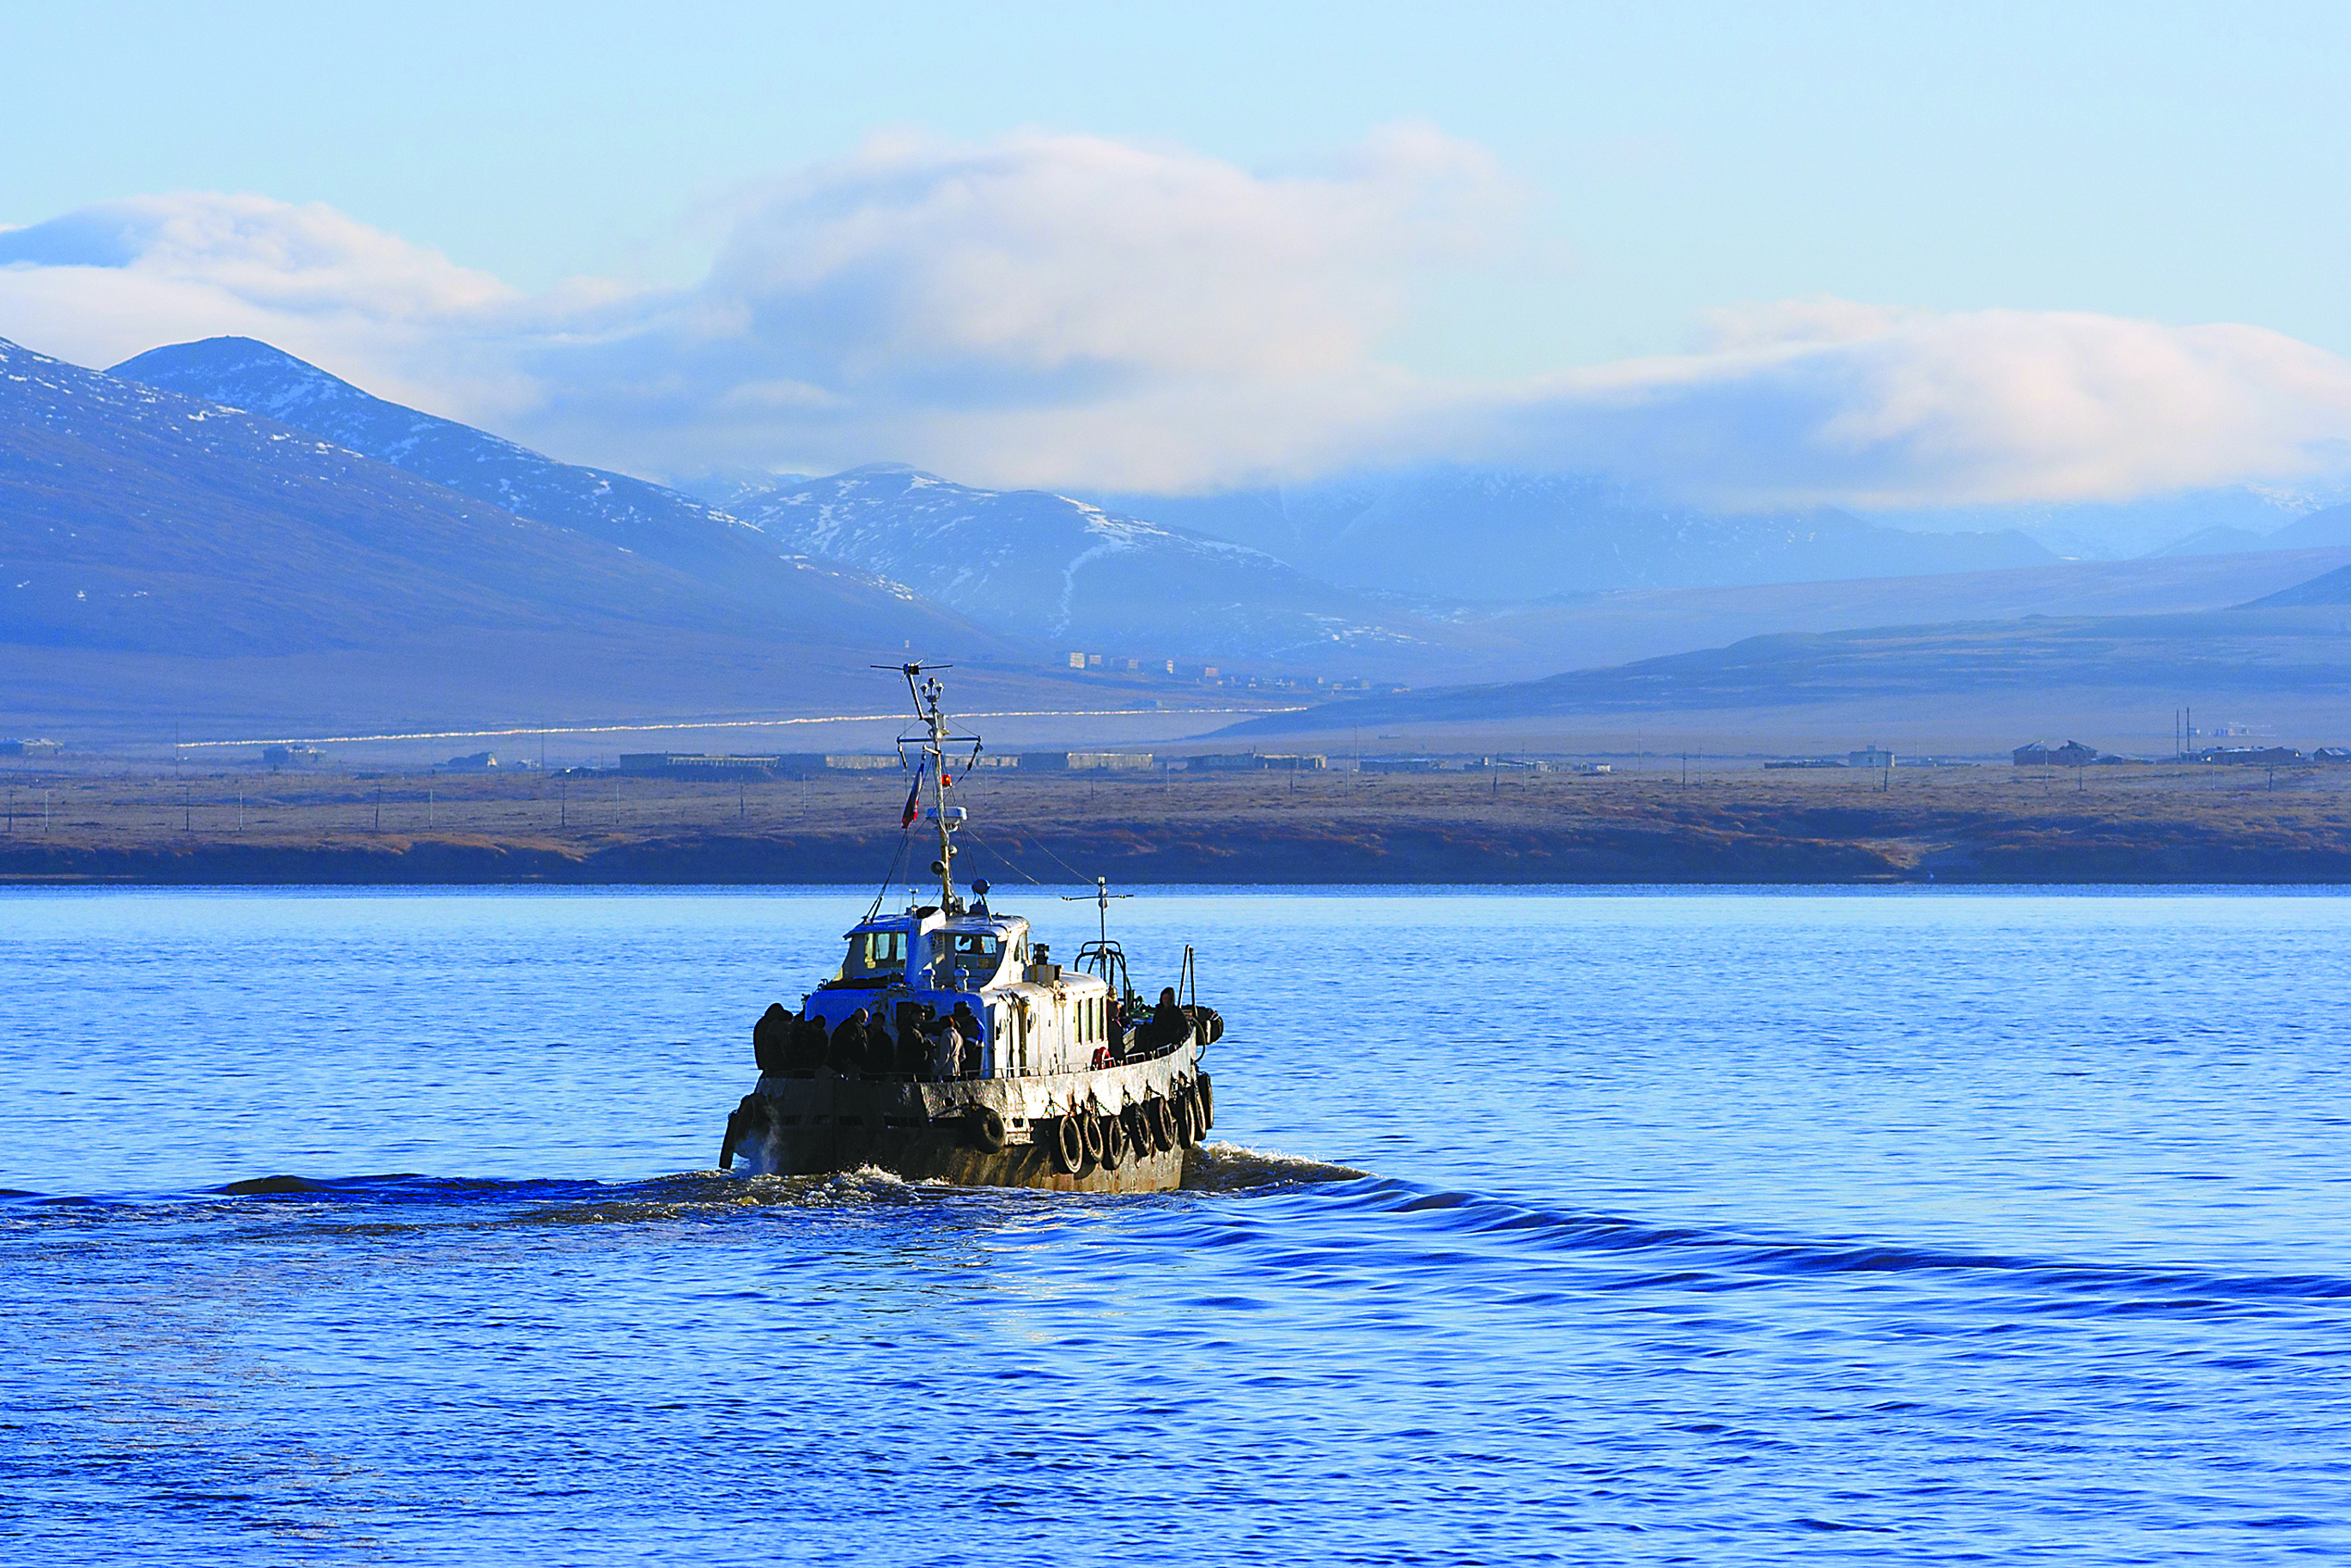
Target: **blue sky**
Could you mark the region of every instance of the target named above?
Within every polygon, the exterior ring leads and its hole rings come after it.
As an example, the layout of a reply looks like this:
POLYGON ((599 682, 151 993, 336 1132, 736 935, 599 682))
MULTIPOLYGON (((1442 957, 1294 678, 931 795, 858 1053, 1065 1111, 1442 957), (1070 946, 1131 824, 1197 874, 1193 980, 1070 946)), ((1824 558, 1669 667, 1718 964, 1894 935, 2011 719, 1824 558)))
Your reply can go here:
MULTIPOLYGON (((2351 6, 887 6, 426 5, 14 7, 0 23, 12 84, 0 107, 0 225, 28 228, 122 199, 218 192, 326 209, 537 301, 538 327, 406 320, 403 335, 294 321, 288 348, 348 356, 332 366, 586 454, 643 466, 986 452, 1024 440, 1045 454, 998 476, 1194 484, 1353 461, 1405 424, 1453 432, 1431 451, 1509 455, 1555 440, 1577 462, 1625 432, 1493 434, 1493 408, 1560 396, 1556 377, 1660 357, 1708 356, 1788 301, 1828 301, 1964 320, 1987 311, 2255 328, 2308 347, 2322 372, 2351 353, 2351 208, 2339 70, 2351 53, 2351 6), (1258 446, 1206 430, 1180 450, 1088 466, 1070 456, 1115 418, 1167 420, 1180 401, 1118 402, 1114 390, 1205 369, 1102 344, 1024 357, 1019 388, 969 358, 883 377, 904 415, 711 430, 704 403, 628 416, 576 389, 548 352, 547 301, 627 294, 674 303, 705 286, 779 181, 802 202, 841 201, 837 171, 883 136, 955 150, 1109 143, 1266 181, 1347 182, 1399 128, 1436 139, 1445 169, 1378 186, 1383 215, 1360 221, 1343 191, 1323 216, 1348 258, 1236 281, 1236 290, 1360 295, 1316 372, 1323 424, 1258 446), (1034 410, 1056 403, 1095 415, 1043 431, 1034 410)), ((1953 499, 1999 499, 2069 484, 2086 493, 2288 470, 2346 435, 2331 381, 2285 444, 2181 472, 2029 462, 1952 490, 1953 499)), ((120 346, 74 315, 114 308, 57 280, 0 300, 0 335, 72 356, 120 346)), ((869 343, 847 358, 726 371, 803 408, 852 395, 883 351, 869 343)), ((2275 369, 2274 345, 2226 372, 2258 383, 2231 420, 2260 423, 2277 397, 2310 399, 2310 364, 2275 369)), ((1824 485, 1902 502, 1932 497, 1878 465, 1824 485)), ((623 326, 562 321, 562 339, 643 331, 646 314, 623 326)), ((1738 483, 1822 489, 1816 464, 1738 483)), ((1243 381, 1272 373, 1243 354, 1219 372, 1243 381)), ((237 323, 189 306, 189 333, 237 323)), ((168 331, 168 307, 113 313, 168 331)), ((1164 291, 1133 306, 1144 317, 1176 309, 1164 291)), ((1678 426, 1659 439, 1690 461, 1678 426)))

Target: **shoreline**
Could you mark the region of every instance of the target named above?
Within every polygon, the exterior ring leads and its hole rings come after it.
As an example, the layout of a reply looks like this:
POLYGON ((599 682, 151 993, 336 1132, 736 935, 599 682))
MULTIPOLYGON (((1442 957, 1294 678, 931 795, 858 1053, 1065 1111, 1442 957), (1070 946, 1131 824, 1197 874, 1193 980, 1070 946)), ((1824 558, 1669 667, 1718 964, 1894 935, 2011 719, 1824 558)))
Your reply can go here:
MULTIPOLYGON (((963 786, 976 811, 958 841, 965 882, 1205 886, 2351 886, 2351 769, 2300 772, 2184 767, 2142 770, 1978 770, 1503 776, 1316 774, 977 776, 963 786)), ((882 776, 728 782, 493 775, 62 776, 15 778, 0 817, 0 886, 870 886, 929 863, 929 851, 900 834, 906 784, 893 770, 882 776)))
MULTIPOLYGON (((2351 847, 2247 844, 1920 844, 1667 833, 1535 834, 1499 843, 1482 835, 1406 829, 1390 833, 1234 837, 1215 845, 1021 841, 1045 872, 1058 857, 1125 886, 1383 887, 1690 886, 1813 887, 2053 886, 2351 886, 2351 847)), ((858 887, 874 885, 895 850, 894 835, 886 842, 723 836, 597 845, 407 836, 311 845, 0 846, 0 887, 858 887)), ((1008 891, 1028 881, 977 863, 1008 891)), ((1036 882, 1081 887, 1081 877, 1055 870, 1036 882)))

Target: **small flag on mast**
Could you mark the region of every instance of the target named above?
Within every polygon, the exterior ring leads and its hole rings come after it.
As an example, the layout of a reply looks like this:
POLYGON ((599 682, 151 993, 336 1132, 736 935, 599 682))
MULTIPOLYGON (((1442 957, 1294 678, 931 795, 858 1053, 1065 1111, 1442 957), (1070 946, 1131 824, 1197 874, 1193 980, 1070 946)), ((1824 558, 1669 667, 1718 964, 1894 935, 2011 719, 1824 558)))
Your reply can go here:
POLYGON ((911 826, 916 818, 918 810, 917 805, 921 782, 927 766, 926 763, 919 765, 906 799, 902 815, 902 829, 911 826))

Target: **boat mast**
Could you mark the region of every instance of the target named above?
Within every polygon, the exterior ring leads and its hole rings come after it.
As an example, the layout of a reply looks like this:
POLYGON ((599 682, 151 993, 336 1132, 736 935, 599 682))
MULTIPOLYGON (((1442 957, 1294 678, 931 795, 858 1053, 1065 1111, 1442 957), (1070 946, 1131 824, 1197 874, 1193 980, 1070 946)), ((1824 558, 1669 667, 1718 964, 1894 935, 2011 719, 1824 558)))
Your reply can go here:
POLYGON ((952 860, 951 825, 946 807, 946 791, 950 787, 946 768, 947 727, 941 708, 943 684, 934 676, 925 680, 919 691, 929 726, 938 852, 935 865, 940 879, 940 908, 943 915, 952 915, 956 909, 952 860))
POLYGON ((921 752, 932 772, 934 785, 933 813, 939 848, 932 869, 939 877, 940 912, 951 916, 956 910, 952 863, 954 849, 950 836, 954 826, 946 799, 948 787, 946 742, 952 738, 942 710, 943 684, 934 674, 926 677, 925 666, 917 662, 895 667, 907 681, 918 721, 926 726, 927 737, 921 752))

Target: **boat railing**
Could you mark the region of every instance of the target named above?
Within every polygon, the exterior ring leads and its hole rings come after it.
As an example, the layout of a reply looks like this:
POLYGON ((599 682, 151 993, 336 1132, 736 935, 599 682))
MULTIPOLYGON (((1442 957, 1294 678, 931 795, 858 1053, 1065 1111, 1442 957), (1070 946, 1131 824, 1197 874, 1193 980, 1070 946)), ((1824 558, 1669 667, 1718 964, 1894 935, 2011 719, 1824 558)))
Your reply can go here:
POLYGON ((1134 995, 1129 976, 1125 956, 1118 941, 1103 940, 1086 942, 1077 955, 1076 967, 1102 980, 1113 996, 1123 1001, 1132 999, 1134 995))

